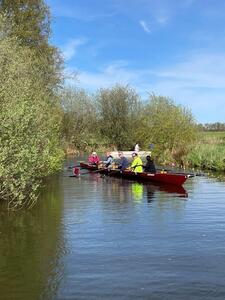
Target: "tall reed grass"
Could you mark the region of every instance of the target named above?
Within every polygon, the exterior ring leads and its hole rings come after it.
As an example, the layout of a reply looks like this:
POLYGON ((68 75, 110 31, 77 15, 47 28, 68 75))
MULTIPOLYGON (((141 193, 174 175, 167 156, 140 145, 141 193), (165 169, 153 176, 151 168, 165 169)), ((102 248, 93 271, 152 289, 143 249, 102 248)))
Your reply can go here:
POLYGON ((206 169, 218 171, 225 171, 225 132, 219 132, 209 133, 207 132, 202 134, 201 138, 198 142, 189 153, 186 158, 187 164, 196 167, 203 169, 206 169))

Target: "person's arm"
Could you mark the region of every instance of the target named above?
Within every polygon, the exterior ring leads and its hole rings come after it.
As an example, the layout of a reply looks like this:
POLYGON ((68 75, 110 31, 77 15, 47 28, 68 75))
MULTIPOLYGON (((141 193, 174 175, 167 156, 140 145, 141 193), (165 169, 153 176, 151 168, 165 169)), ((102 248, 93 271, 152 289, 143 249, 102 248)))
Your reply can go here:
POLYGON ((113 161, 113 159, 110 155, 105 163, 105 167, 107 167, 107 168, 112 165, 113 161))
POLYGON ((134 170, 136 166, 136 159, 132 161, 131 165, 131 169, 133 169, 134 170))
POLYGON ((109 162, 110 157, 107 157, 107 159, 102 161, 100 161, 104 164, 108 164, 109 162))
POLYGON ((121 164, 121 169, 124 170, 127 168, 128 168, 129 164, 128 160, 124 157, 124 158, 121 164))
POLYGON ((113 161, 113 159, 110 155, 104 163, 107 164, 111 164, 113 161))

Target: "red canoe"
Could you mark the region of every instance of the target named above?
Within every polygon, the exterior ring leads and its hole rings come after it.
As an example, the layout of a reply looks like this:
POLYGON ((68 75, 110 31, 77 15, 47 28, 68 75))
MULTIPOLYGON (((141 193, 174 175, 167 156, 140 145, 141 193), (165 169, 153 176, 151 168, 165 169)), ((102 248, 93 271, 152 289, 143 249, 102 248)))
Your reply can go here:
POLYGON ((188 177, 191 177, 187 174, 182 174, 178 173, 160 172, 154 174, 145 172, 140 173, 136 173, 132 171, 128 170, 121 171, 117 169, 108 170, 107 168, 98 169, 98 167, 81 162, 80 165, 81 168, 87 169, 91 171, 99 171, 99 173, 105 174, 109 176, 112 176, 125 178, 140 181, 155 182, 175 185, 180 186, 186 181, 188 177))

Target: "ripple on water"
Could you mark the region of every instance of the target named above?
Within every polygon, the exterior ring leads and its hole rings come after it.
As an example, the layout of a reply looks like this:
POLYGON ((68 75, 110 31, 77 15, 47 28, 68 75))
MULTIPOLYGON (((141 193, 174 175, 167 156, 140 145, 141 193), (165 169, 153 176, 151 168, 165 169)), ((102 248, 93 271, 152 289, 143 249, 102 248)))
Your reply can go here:
POLYGON ((66 172, 53 181, 47 188, 41 204, 31 212, 11 217, 5 214, 1 216, 0 253, 0 286, 2 299, 138 299, 205 299, 225 299, 225 288, 224 284, 225 270, 224 266, 225 256, 225 184, 206 177, 196 177, 188 180, 182 189, 103 177, 98 174, 84 175, 79 178, 70 178, 66 172))

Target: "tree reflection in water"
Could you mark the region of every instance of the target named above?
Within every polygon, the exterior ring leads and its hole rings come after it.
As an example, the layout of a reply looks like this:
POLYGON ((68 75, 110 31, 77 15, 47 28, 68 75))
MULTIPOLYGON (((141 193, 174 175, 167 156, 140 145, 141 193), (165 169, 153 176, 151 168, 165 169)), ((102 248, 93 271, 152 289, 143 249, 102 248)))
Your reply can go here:
POLYGON ((62 199, 60 191, 59 179, 52 177, 47 183, 47 187, 41 196, 42 198, 36 207, 29 211, 11 212, 9 213, 1 212, 0 224, 1 228, 0 251, 0 279, 1 299, 48 299, 56 295, 64 272, 64 265, 60 263, 62 258, 66 253, 66 244, 63 233, 64 229, 62 225, 62 199))

